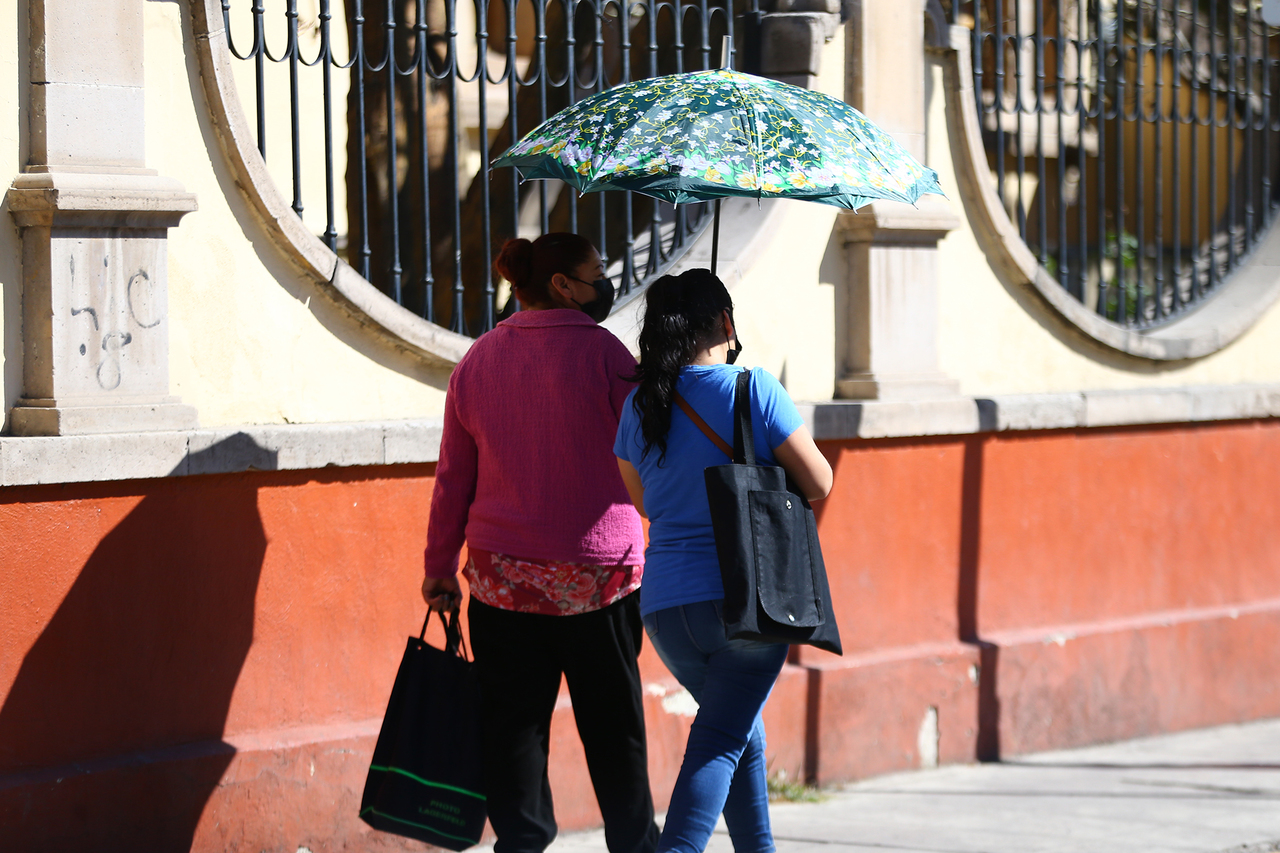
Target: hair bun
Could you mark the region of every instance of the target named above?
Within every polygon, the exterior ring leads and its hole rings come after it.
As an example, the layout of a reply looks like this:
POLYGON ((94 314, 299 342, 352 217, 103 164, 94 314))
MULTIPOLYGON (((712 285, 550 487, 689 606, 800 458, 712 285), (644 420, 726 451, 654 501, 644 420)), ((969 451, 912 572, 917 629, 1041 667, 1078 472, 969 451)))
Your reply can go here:
POLYGON ((506 240, 493 264, 495 270, 516 289, 527 286, 532 271, 533 243, 523 237, 506 240))

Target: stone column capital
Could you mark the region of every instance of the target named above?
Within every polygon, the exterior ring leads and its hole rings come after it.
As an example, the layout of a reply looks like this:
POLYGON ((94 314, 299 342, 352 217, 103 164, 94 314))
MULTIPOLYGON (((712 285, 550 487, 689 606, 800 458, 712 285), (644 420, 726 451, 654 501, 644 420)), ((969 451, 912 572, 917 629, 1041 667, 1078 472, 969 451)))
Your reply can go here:
POLYGON ((949 202, 941 196, 929 195, 920 198, 914 206, 892 201, 878 200, 856 211, 842 212, 837 218, 837 227, 845 244, 856 243, 874 243, 880 245, 935 245, 948 233, 959 228, 962 223, 949 202))
POLYGON ((16 177, 7 194, 8 209, 20 228, 36 226, 61 226, 131 228, 167 228, 176 226, 184 215, 197 209, 196 197, 175 180, 154 174, 116 174, 49 172, 26 172, 16 177))

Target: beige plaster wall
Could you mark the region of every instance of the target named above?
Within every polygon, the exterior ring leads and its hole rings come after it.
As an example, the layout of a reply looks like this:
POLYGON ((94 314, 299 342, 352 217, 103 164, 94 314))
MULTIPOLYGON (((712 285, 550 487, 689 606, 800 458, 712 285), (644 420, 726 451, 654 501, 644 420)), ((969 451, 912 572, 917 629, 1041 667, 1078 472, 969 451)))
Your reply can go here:
MULTIPOLYGON (((21 170, 25 153, 22 129, 25 123, 25 98, 21 96, 27 76, 23 67, 25 51, 19 48, 25 40, 25 5, 21 10, 16 0, 0 0, 0 164, 6 174, 13 176, 21 170)), ((0 346, 0 394, 6 415, 22 391, 21 306, 21 246, 17 229, 5 203, 0 208, 0 346)))
POLYGON ((785 210, 777 229, 760 237, 769 242, 757 261, 732 291, 736 319, 744 348, 740 364, 763 367, 779 378, 794 400, 815 401, 831 399, 835 383, 835 291, 842 278, 840 245, 831 240, 837 209, 830 206, 794 201, 784 201, 785 210))
MULTIPOLYGON (((764 367, 780 379, 794 399, 810 402, 831 399, 836 379, 835 344, 836 289, 843 283, 842 247, 833 234, 839 207, 798 201, 784 201, 776 227, 758 237, 767 243, 732 294, 744 347, 741 364, 764 367)), ((814 88, 836 98, 843 98, 845 42, 842 29, 824 48, 820 70, 814 88)))
MULTIPOLYGON (((939 319, 939 367, 960 382, 961 393, 976 396, 1006 394, 1268 382, 1280 380, 1280 305, 1273 305, 1246 334, 1218 353, 1188 363, 1162 364, 1130 358, 1083 343, 1044 320, 1049 309, 1038 306, 1029 288, 1023 294, 1003 283, 993 270, 967 224, 951 234, 940 244, 939 319), (1032 304, 1030 310, 1018 300, 1032 304)), ((964 213, 946 132, 942 65, 929 62, 928 159, 958 213, 964 213)))
MULTIPOLYGON (((147 165, 179 181, 198 196, 200 208, 169 233, 170 371, 172 392, 197 408, 202 426, 393 419, 432 416, 442 412, 447 373, 380 342, 320 296, 315 285, 297 273, 252 214, 227 167, 207 115, 185 4, 153 2, 145 3, 147 165)), ((308 215, 306 221, 317 233, 323 229, 323 196, 308 205, 322 212, 318 228, 308 215)), ((276 131, 276 148, 287 146, 288 137, 276 131)))

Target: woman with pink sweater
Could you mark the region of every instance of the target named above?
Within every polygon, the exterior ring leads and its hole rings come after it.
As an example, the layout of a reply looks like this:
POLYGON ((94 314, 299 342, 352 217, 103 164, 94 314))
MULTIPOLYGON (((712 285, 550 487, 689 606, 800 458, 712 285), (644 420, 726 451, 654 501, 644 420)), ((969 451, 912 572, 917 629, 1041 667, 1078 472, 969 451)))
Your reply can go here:
POLYGON ((637 660, 643 632, 638 606, 644 546, 641 524, 617 469, 612 447, 636 362, 615 336, 597 325, 609 312, 614 296, 598 252, 585 237, 553 232, 534 240, 508 240, 493 266, 511 284, 523 309, 477 340, 453 372, 447 391, 442 442, 430 511, 422 596, 436 610, 457 607, 459 554, 466 541, 470 639, 482 690, 487 810, 497 836, 494 853, 541 853, 557 835, 546 765, 550 725, 562 675, 566 680, 611 853, 651 853, 658 840, 648 779, 642 696, 637 660))

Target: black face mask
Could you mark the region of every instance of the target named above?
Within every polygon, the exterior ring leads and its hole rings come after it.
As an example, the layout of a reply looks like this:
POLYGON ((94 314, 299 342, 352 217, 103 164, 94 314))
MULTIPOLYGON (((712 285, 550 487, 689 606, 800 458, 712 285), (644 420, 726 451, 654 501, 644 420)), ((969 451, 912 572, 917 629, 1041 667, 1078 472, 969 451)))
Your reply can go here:
MULTIPOLYGON (((733 342, 735 346, 726 353, 726 364, 733 365, 736 361, 743 348, 736 332, 736 323, 733 342)), ((732 314, 730 311, 730 320, 732 324, 732 314)))
POLYGON ((610 278, 601 278, 591 282, 586 281, 573 276, 567 276, 579 282, 591 285, 596 292, 596 298, 586 303, 580 303, 569 297, 588 317, 597 323, 601 322, 609 316, 613 306, 615 294, 610 278))

